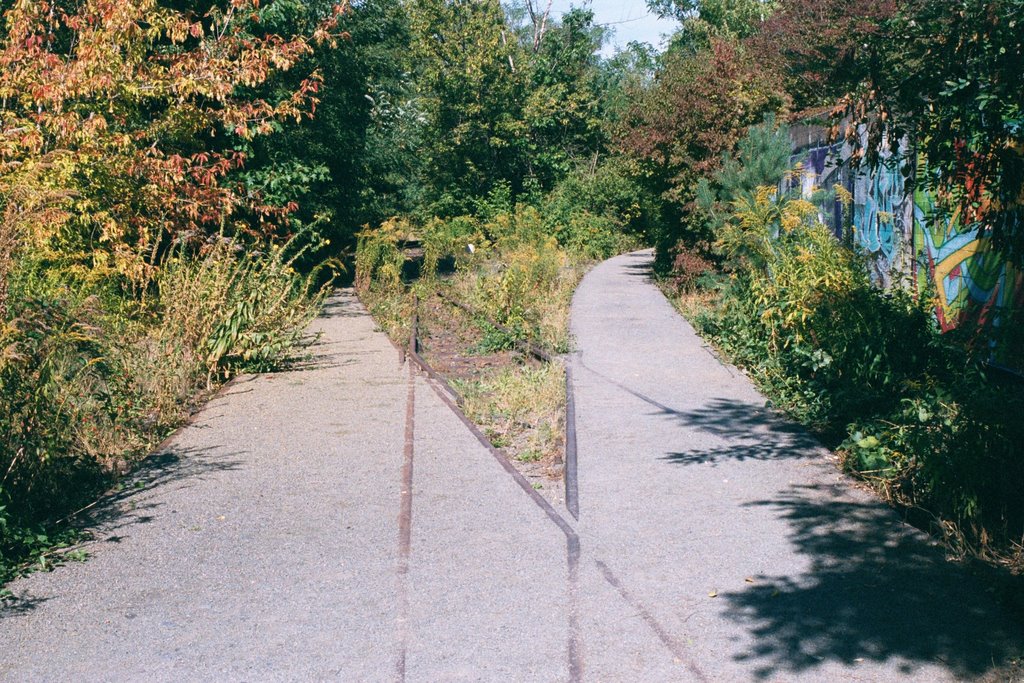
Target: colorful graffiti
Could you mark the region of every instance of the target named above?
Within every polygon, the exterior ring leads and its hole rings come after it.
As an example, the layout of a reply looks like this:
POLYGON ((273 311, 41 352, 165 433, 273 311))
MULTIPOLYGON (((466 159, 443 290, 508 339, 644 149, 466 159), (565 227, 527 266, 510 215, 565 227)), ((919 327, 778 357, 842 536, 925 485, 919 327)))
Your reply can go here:
POLYGON ((812 146, 801 150, 790 156, 790 167, 801 170, 785 190, 799 190, 801 196, 817 204, 820 210, 819 219, 830 228, 836 238, 842 240, 846 231, 846 217, 843 204, 837 197, 833 189, 836 184, 846 187, 849 183, 846 177, 847 168, 837 161, 841 158, 841 145, 812 146))
POLYGON ((871 256, 872 275, 876 281, 884 286, 890 286, 892 281, 892 270, 899 255, 898 250, 909 232, 906 225, 907 203, 912 200, 907 196, 903 174, 894 160, 888 160, 872 171, 859 173, 854 183, 853 227, 852 232, 854 246, 871 256))
MULTIPOLYGON (((853 169, 849 145, 825 145, 823 132, 815 131, 812 126, 799 126, 793 134, 794 152, 790 162, 802 170, 786 189, 796 189, 819 205, 821 221, 840 239, 866 255, 873 279, 882 288, 912 281, 920 294, 936 296, 935 317, 944 332, 970 324, 993 343, 993 359, 1019 365, 1024 339, 1024 275, 992 250, 987 239, 979 239, 976 227, 964 225, 957 210, 943 211, 936 195, 919 183, 912 193, 897 160, 907 157, 906 145, 874 169, 853 169), (852 212, 847 211, 832 189, 839 184, 853 196, 852 212)), ((913 167, 919 180, 927 174, 926 162, 920 158, 913 167)))
POLYGON ((999 327, 1006 312, 1024 302, 1024 276, 990 249, 988 239, 978 239, 976 228, 962 225, 958 211, 941 212, 935 193, 920 187, 914 193, 914 237, 916 280, 920 291, 934 289, 936 300, 936 317, 943 330, 948 331, 958 327, 965 319, 972 318, 978 324, 999 327))

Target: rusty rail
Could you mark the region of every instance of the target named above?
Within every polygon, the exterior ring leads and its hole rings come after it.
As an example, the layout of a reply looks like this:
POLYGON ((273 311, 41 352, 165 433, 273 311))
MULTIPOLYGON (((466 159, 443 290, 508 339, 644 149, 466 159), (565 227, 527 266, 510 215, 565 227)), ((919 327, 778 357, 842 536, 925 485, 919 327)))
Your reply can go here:
MULTIPOLYGON (((579 520, 577 442, 572 368, 568 360, 562 360, 565 382, 564 448, 563 473, 565 500, 566 507, 575 520, 579 520)), ((480 319, 493 328, 514 339, 514 343, 519 350, 544 363, 554 363, 559 361, 545 350, 528 341, 514 338, 514 333, 506 327, 497 323, 481 312, 438 291, 437 295, 445 302, 463 311, 472 317, 480 319)), ((461 396, 442 378, 419 356, 418 325, 418 297, 414 297, 413 325, 409 349, 414 349, 417 362, 431 377, 439 381, 455 398, 461 408, 463 405, 461 396)))
MULTIPOLYGON (((583 669, 582 639, 578 613, 580 540, 575 530, 552 505, 549 501, 533 488, 524 475, 516 468, 503 450, 495 447, 477 425, 471 421, 462 409, 461 398, 447 380, 436 372, 420 354, 419 334, 418 297, 414 297, 414 309, 407 358, 431 378, 435 393, 452 411, 518 485, 559 529, 565 535, 568 578, 568 590, 570 598, 569 619, 568 657, 569 679, 571 683, 582 681, 583 669)), ((575 422, 573 414, 571 441, 575 449, 575 422)), ((573 475, 573 499, 575 502, 575 469, 573 475)), ((574 518, 578 519, 578 512, 570 508, 574 518)), ((571 383, 567 381, 567 392, 571 392, 571 383)), ((552 358, 545 353, 549 363, 552 358)), ((570 422, 567 414, 567 430, 570 422)), ((570 442, 567 431, 567 444, 570 442)), ((575 452, 572 457, 575 464, 575 452)))
POLYGON ((464 303, 449 297, 442 292, 438 291, 438 297, 447 303, 465 312, 472 317, 481 319, 488 325, 513 339, 513 344, 521 351, 528 354, 545 363, 551 363, 555 360, 548 352, 527 341, 515 338, 515 333, 510 329, 495 322, 481 312, 476 310, 464 303))

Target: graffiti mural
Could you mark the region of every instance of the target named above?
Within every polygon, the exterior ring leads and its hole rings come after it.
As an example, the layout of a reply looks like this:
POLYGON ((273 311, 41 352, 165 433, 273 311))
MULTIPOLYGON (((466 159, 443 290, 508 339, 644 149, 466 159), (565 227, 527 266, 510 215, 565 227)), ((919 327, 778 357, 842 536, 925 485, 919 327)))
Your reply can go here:
MULTIPOLYGON (((921 183, 913 190, 898 160, 912 157, 904 140, 895 153, 885 153, 877 168, 852 168, 850 147, 846 144, 826 144, 824 129, 809 125, 792 126, 793 152, 790 165, 800 170, 783 190, 796 190, 819 206, 821 219, 841 241, 866 255, 872 278, 881 287, 913 285, 921 295, 935 296, 935 318, 944 332, 969 325, 992 342, 993 360, 1020 366, 1024 351, 1024 274, 992 250, 987 239, 979 239, 976 226, 964 225, 957 210, 943 211, 935 194, 921 183), (853 197, 852 207, 844 206, 834 189, 839 185, 853 197)), ((909 167, 920 180, 928 174, 926 160, 918 159, 909 167)))
POLYGON ((1005 323, 1004 316, 1024 302, 1024 278, 1021 273, 991 250, 987 239, 977 237, 977 229, 962 225, 958 211, 941 212, 934 192, 919 187, 914 193, 914 236, 916 279, 919 291, 934 290, 936 301, 936 317, 943 331, 952 330, 969 318, 981 326, 990 325, 997 329, 1005 323))
POLYGON ((791 157, 791 165, 795 166, 799 163, 801 170, 801 195, 819 206, 819 218, 823 224, 828 226, 837 239, 843 240, 846 230, 846 217, 843 204, 836 195, 833 187, 838 184, 846 188, 849 183, 846 177, 845 168, 841 161, 842 148, 839 144, 811 148, 791 157))
POLYGON ((799 190, 800 195, 819 206, 819 220, 828 226, 837 239, 845 241, 848 218, 843 204, 836 195, 834 188, 837 184, 852 191, 847 165, 843 163, 843 144, 828 144, 825 130, 822 126, 796 124, 790 127, 790 133, 794 148, 790 157, 790 167, 799 171, 782 191, 799 190))
POLYGON ((889 159, 873 170, 859 173, 854 183, 853 227, 852 232, 854 246, 868 255, 874 280, 886 288, 892 284, 893 271, 900 256, 899 249, 904 244, 909 233, 906 220, 911 199, 907 194, 903 175, 895 160, 889 159))

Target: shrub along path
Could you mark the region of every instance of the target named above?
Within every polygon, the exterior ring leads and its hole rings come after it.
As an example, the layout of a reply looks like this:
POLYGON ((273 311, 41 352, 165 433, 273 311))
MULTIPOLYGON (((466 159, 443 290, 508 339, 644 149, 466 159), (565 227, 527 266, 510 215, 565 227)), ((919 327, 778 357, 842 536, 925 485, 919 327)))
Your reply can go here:
MULTIPOLYGON (((706 680, 939 681, 985 675, 1024 646, 1024 631, 921 534, 837 471, 834 457, 797 429, 765 409, 765 401, 739 371, 721 364, 649 280, 651 252, 638 252, 606 261, 585 278, 574 297, 572 327, 579 348, 575 358, 582 566, 598 563, 606 574, 614 574, 637 607, 635 633, 643 632, 642 619, 661 630, 683 660, 692 662, 706 680)), ((667 664, 645 659, 627 640, 611 650, 588 651, 588 669, 603 680, 617 679, 623 662, 635 662, 636 670, 658 672, 647 680, 682 680, 667 664)), ((587 604, 583 603, 583 641, 588 644, 587 604)))
POLYGON ((943 680, 983 673, 1006 658, 1020 636, 986 596, 887 509, 849 487, 814 443, 769 415, 745 378, 718 363, 646 279, 649 253, 611 259, 587 276, 574 302, 580 471, 580 522, 549 505, 478 441, 432 384, 409 368, 348 293, 333 299, 317 325, 323 335, 313 363, 303 370, 235 382, 138 473, 138 485, 113 498, 96 516, 97 536, 90 561, 18 580, 10 588, 18 598, 0 613, 0 677, 4 680, 516 680, 943 680))

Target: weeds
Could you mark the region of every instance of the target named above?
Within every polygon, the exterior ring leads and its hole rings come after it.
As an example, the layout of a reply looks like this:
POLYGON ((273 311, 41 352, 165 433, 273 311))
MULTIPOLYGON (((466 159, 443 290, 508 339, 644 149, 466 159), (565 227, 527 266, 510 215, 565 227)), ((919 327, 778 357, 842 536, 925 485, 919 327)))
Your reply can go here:
POLYGON ((482 427, 495 446, 506 448, 521 462, 560 461, 562 447, 564 392, 564 372, 559 365, 547 364, 535 368, 526 365, 507 368, 483 380, 458 382, 456 386, 465 401, 464 408, 467 415, 482 427))
POLYGON ((565 391, 563 368, 556 364, 534 367, 517 353, 527 343, 556 354, 569 351, 569 304, 575 287, 593 256, 604 256, 630 242, 617 222, 598 218, 561 197, 559 206, 571 222, 555 225, 533 205, 510 206, 507 198, 494 193, 479 203, 477 215, 430 220, 416 227, 407 218, 388 221, 377 230, 363 232, 359 248, 357 285, 362 298, 380 325, 399 343, 407 343, 413 311, 418 309, 426 356, 464 398, 466 414, 480 426, 493 445, 507 450, 520 468, 534 476, 552 476, 562 459, 565 391), (409 265, 420 257, 419 269, 409 265))
POLYGON ((27 259, 12 274, 12 316, 0 325, 0 583, 7 580, 30 560, 66 538, 68 532, 54 527, 54 523, 92 500, 180 422, 205 392, 236 373, 271 369, 282 363, 319 307, 326 290, 315 286, 316 273, 301 276, 291 266, 305 251, 300 238, 262 254, 241 250, 229 241, 216 241, 201 257, 181 253, 163 264, 149 301, 138 301, 101 290, 94 293, 76 283, 43 277, 27 259))

